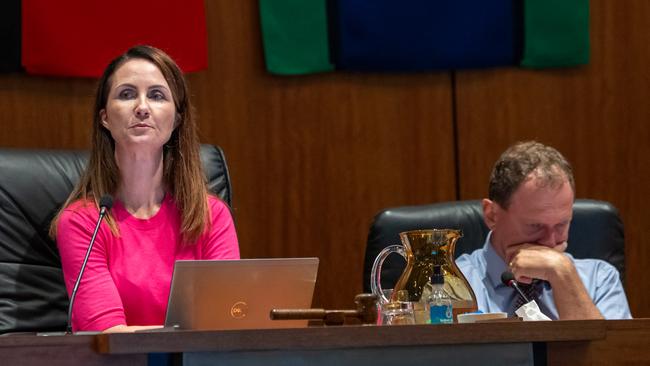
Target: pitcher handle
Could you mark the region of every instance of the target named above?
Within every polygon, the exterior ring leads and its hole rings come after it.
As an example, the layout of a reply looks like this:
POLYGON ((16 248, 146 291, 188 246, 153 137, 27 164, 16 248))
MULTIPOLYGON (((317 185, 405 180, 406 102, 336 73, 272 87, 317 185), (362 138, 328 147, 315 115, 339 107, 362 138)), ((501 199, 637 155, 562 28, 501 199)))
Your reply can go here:
POLYGON ((380 303, 387 303, 391 301, 385 296, 381 287, 381 271, 383 263, 388 256, 393 253, 397 253, 401 255, 405 259, 407 259, 405 249, 403 245, 391 245, 386 247, 379 253, 374 262, 372 267, 371 274, 371 289, 373 294, 377 295, 380 303))

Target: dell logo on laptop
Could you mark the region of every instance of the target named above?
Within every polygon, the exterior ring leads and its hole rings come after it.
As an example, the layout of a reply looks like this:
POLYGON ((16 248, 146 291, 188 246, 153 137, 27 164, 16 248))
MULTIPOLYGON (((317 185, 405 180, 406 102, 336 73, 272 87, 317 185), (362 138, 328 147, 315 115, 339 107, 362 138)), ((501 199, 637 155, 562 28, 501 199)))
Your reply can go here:
POLYGON ((239 319, 246 317, 248 311, 248 307, 247 303, 242 301, 237 301, 231 308, 230 313, 232 318, 239 319))

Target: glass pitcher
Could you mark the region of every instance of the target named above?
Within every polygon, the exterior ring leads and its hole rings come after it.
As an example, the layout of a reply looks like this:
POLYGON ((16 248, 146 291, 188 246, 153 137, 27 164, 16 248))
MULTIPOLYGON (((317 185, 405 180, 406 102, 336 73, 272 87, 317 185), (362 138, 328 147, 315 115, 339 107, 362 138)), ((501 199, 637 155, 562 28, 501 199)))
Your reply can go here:
POLYGON ((371 274, 371 286, 373 294, 377 295, 381 305, 396 300, 392 298, 401 290, 406 290, 409 295, 409 301, 414 302, 416 323, 426 322, 418 313, 425 311, 420 302, 426 285, 429 281, 432 274, 434 265, 440 265, 445 279, 444 289, 451 298, 454 321, 456 322, 458 314, 477 311, 477 304, 474 292, 454 261, 454 254, 457 241, 462 235, 459 230, 445 229, 432 229, 408 231, 399 233, 402 245, 392 245, 385 248, 380 252, 374 262, 371 274), (406 267, 395 285, 390 298, 386 297, 385 292, 381 287, 380 279, 383 262, 391 253, 398 253, 406 259, 406 267))

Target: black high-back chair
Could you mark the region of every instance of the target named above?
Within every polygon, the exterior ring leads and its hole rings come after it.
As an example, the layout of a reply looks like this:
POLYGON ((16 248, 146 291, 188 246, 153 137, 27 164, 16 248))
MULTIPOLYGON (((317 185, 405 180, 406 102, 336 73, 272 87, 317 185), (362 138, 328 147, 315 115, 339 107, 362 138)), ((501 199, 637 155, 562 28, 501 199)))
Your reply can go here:
MULTIPOLYGON (((400 243, 399 233, 410 230, 439 228, 460 229, 464 235, 457 244, 455 253, 456 257, 482 247, 489 231, 483 220, 481 204, 479 200, 471 200, 416 206, 408 206, 386 209, 375 216, 368 237, 365 258, 363 283, 365 292, 370 292, 370 275, 373 263, 379 252, 387 246, 400 243)), ((624 235, 623 224, 616 209, 608 202, 584 199, 577 199, 574 204, 573 219, 570 227, 568 252, 577 258, 592 258, 605 260, 617 268, 623 281, 625 272, 624 249, 624 235)), ((405 262, 399 255, 390 255, 383 264, 381 278, 383 288, 393 288, 404 268, 405 262)))
MULTIPOLYGON (((65 331, 68 299, 63 280, 59 255, 55 242, 48 237, 49 224, 72 190, 87 162, 89 153, 82 151, 7 149, 0 149, 0 333, 31 331, 65 331)), ((226 203, 231 204, 231 184, 224 153, 219 146, 201 145, 201 157, 210 191, 221 197, 226 203)))

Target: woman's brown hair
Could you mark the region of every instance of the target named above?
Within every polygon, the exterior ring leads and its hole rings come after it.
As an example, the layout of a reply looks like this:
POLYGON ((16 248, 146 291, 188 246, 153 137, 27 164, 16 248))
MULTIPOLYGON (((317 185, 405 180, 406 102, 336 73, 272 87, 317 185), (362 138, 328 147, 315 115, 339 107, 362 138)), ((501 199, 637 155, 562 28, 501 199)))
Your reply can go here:
MULTIPOLYGON (((176 109, 176 119, 177 125, 170 138, 163 148, 163 183, 174 199, 181 216, 181 235, 184 243, 194 243, 210 223, 207 199, 208 193, 200 159, 199 144, 196 124, 193 118, 187 83, 180 69, 168 55, 159 49, 149 46, 141 45, 133 47, 110 63, 99 80, 93 113, 92 144, 88 166, 81 176, 79 181, 50 226, 50 236, 56 237, 56 228, 61 211, 77 200, 92 200, 98 208, 100 197, 105 194, 115 195, 120 181, 120 173, 115 158, 115 143, 110 133, 101 123, 100 111, 105 109, 112 82, 112 77, 116 70, 129 60, 142 59, 150 62, 157 66, 166 80, 171 90, 176 109)), ((105 218, 114 235, 119 235, 119 230, 113 216, 109 213, 105 218)))

